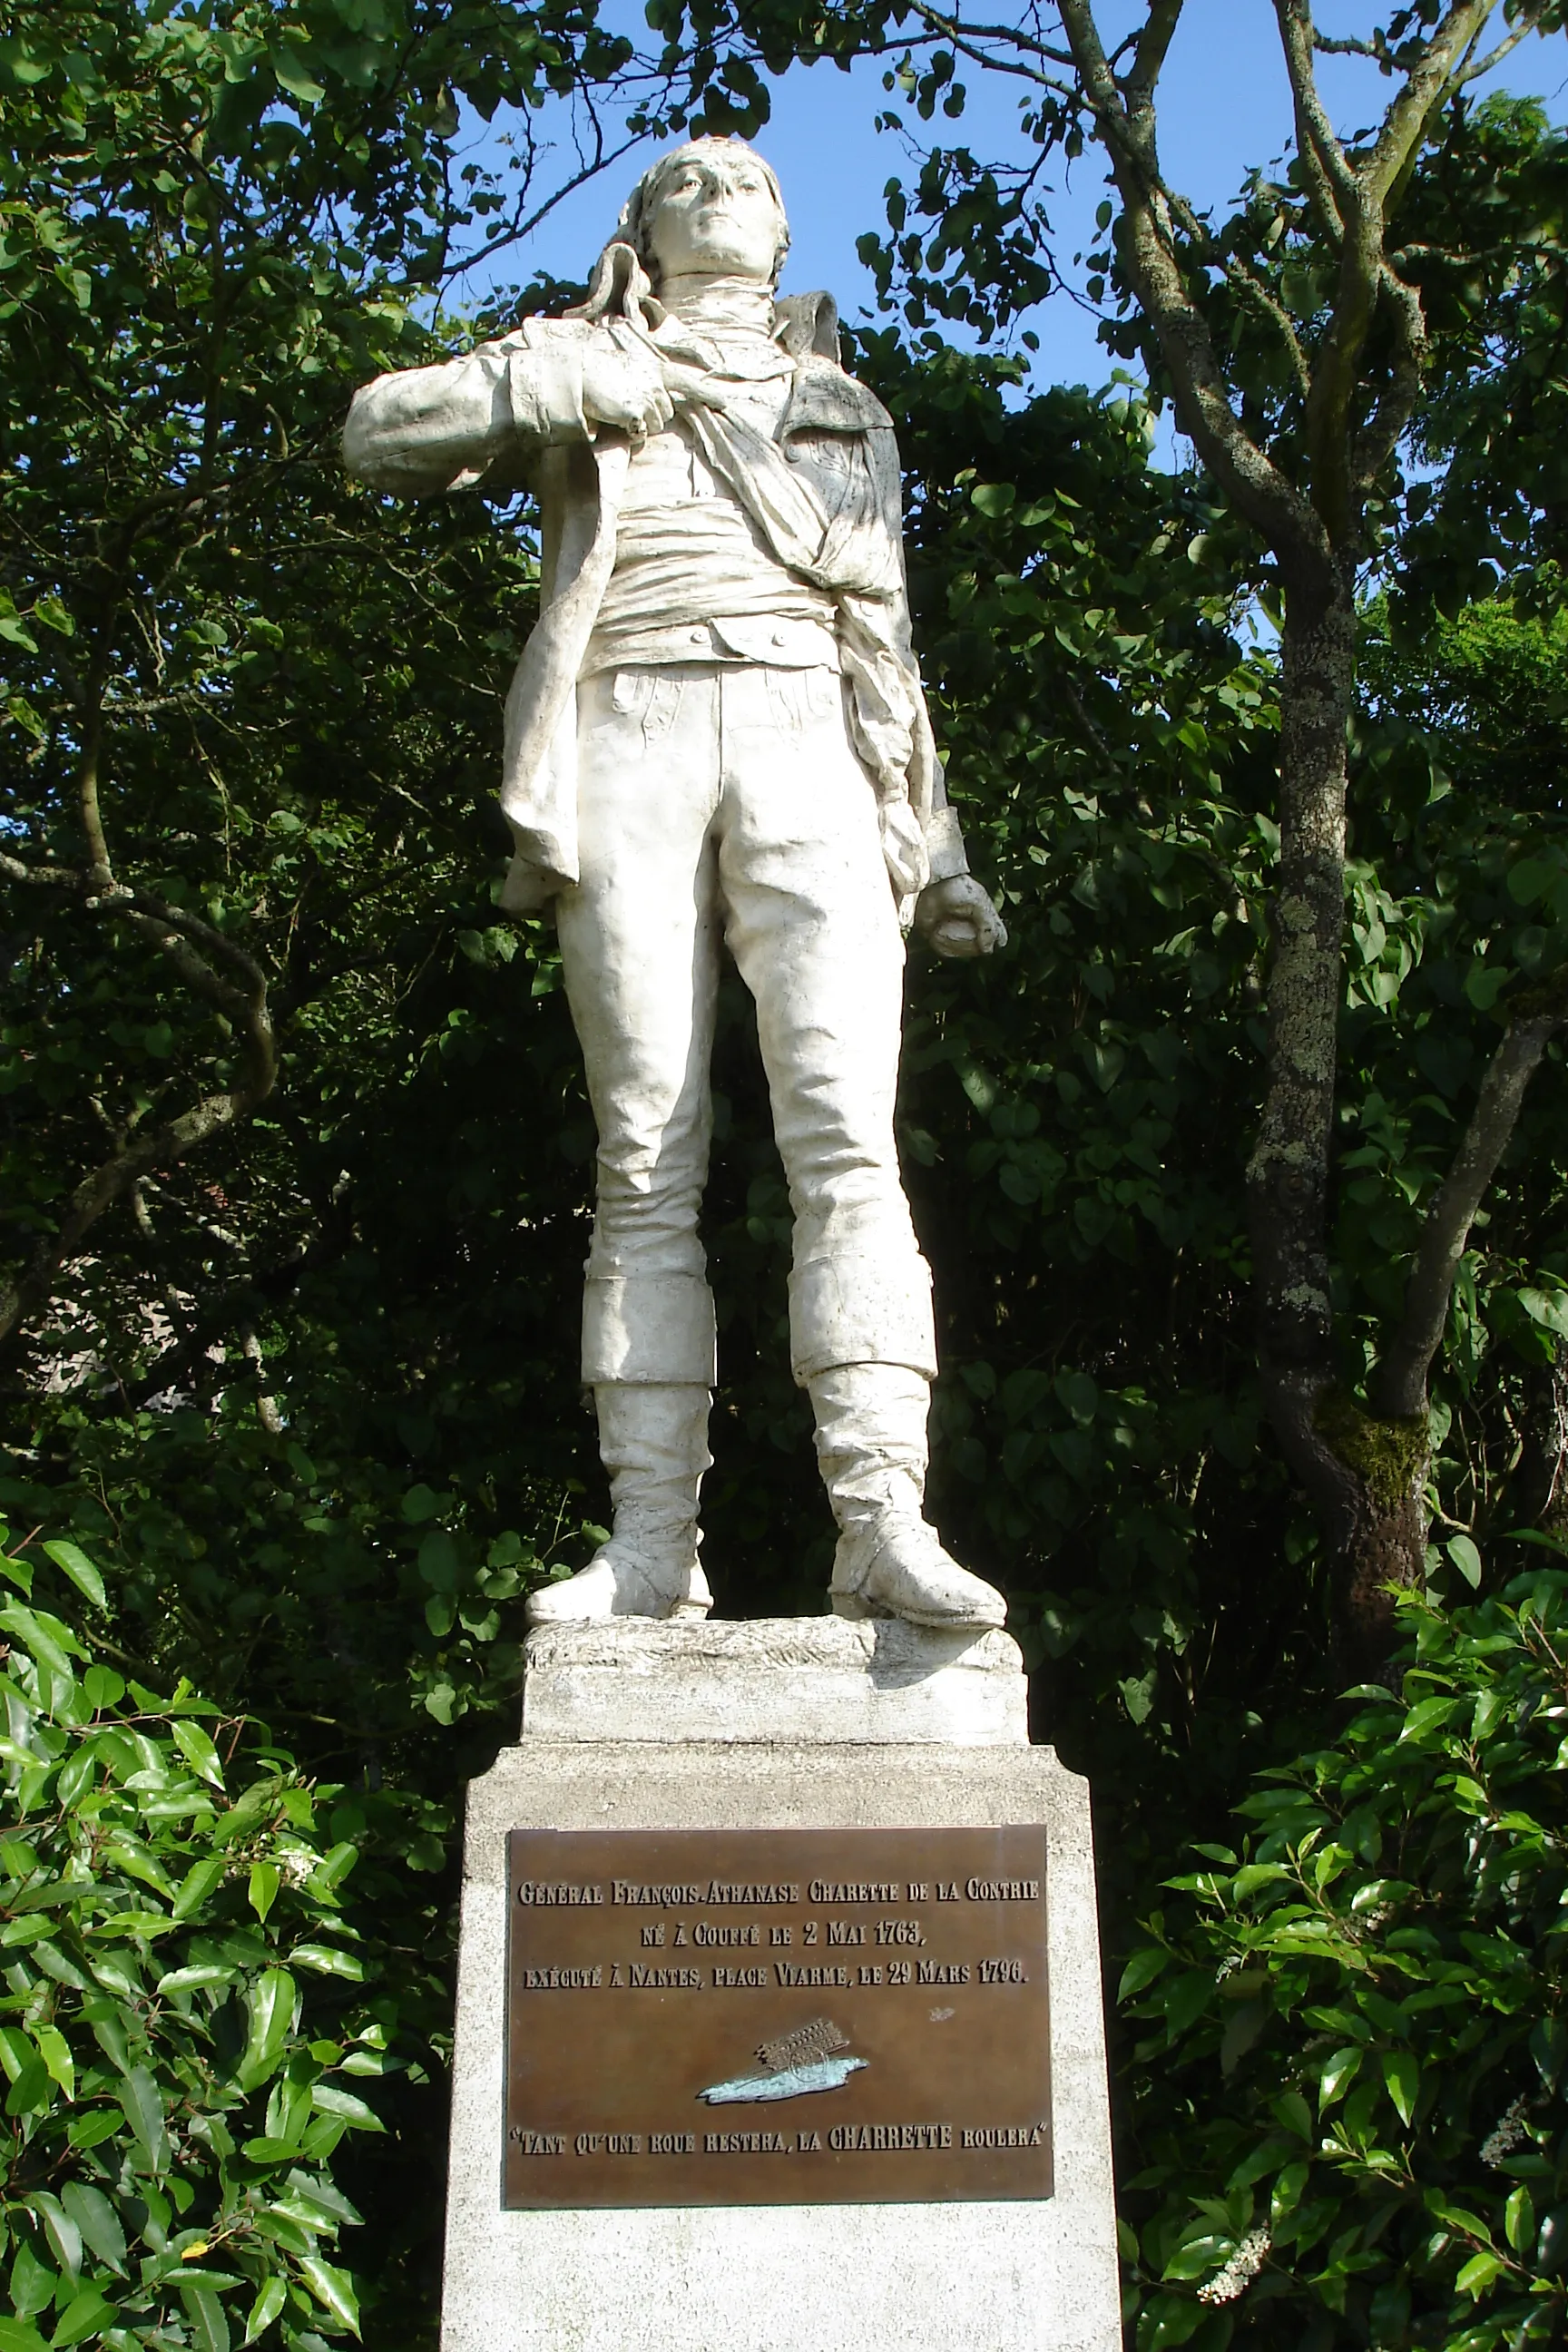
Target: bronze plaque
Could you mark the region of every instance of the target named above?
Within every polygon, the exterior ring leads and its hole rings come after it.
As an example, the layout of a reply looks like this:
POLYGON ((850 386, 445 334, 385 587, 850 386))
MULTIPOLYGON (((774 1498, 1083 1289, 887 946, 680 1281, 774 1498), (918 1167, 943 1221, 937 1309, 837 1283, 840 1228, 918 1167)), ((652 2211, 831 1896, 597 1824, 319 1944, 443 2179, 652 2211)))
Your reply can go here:
POLYGON ((985 1829, 721 1832, 512 1832, 510 1836, 504 2205, 510 2209, 1039 2199, 1052 2189, 1044 1827, 985 1829))

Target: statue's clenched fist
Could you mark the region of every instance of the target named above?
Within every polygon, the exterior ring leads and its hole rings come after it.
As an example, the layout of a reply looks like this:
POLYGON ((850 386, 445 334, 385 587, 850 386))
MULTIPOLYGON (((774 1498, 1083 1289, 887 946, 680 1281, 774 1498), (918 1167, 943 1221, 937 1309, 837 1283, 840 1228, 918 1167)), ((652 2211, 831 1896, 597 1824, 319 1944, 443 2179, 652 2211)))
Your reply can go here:
POLYGON ((989 954, 1006 943, 1006 929, 986 891, 970 875, 961 874, 929 885, 916 903, 915 929, 937 954, 948 958, 970 958, 989 954))

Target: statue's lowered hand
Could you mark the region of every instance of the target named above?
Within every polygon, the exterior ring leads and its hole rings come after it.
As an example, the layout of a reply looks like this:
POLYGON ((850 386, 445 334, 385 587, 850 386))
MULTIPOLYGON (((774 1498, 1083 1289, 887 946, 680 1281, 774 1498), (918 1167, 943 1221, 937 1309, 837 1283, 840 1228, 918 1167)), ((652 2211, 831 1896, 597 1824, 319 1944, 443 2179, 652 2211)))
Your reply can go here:
POLYGON ((989 954, 1006 943, 1006 929, 988 894, 970 875, 959 875, 928 885, 917 902, 913 927, 937 954, 948 958, 970 958, 989 954))

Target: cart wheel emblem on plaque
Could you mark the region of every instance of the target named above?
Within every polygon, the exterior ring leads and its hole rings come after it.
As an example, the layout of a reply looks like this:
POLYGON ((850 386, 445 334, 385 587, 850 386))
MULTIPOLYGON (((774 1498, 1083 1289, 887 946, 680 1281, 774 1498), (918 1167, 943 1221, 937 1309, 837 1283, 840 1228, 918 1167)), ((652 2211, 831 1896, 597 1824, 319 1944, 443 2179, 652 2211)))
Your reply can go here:
POLYGON ((788 2034, 759 2044, 755 2053, 767 2072, 731 2078, 702 2089, 697 2095, 710 2105, 779 2101, 842 2087, 853 2073, 865 2069, 869 2062, 858 2056, 834 2054, 848 2050, 848 2039, 833 2021, 821 2018, 788 2034))

